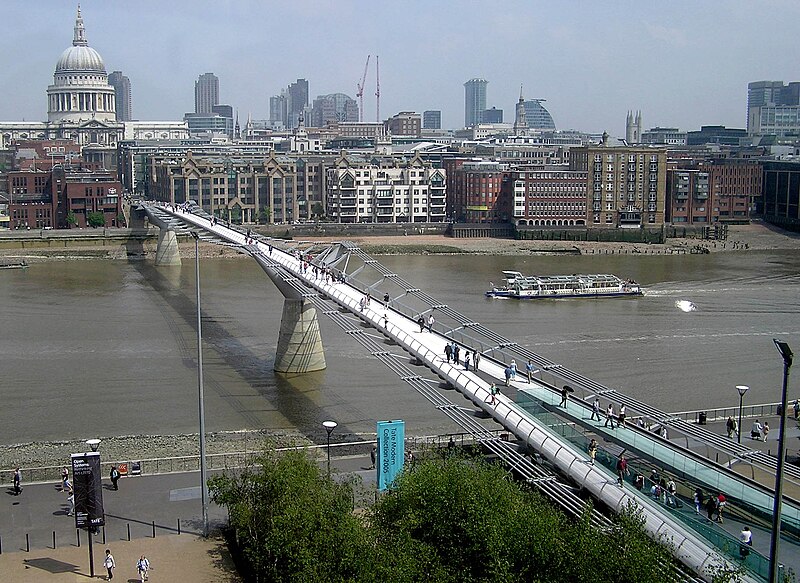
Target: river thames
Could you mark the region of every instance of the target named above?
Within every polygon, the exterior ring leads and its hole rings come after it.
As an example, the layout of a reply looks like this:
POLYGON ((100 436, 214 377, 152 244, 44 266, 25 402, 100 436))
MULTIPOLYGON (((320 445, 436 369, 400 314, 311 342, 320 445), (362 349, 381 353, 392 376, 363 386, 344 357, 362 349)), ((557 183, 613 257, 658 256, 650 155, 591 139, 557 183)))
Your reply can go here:
MULTIPOLYGON (((553 361, 666 410, 676 411, 738 404, 737 383, 751 386, 746 403, 779 401, 783 365, 771 339, 777 336, 800 351, 800 254, 796 251, 748 251, 690 255, 527 256, 415 255, 378 257, 385 265, 446 304, 553 361), (487 299, 482 296, 491 281, 499 281, 504 268, 529 274, 612 273, 638 281, 646 290, 645 297, 598 300, 522 301, 487 299), (691 300, 698 310, 686 313, 675 307, 676 300, 691 300)), ((155 268, 151 262, 78 261, 38 263, 25 270, 0 271, 0 302, 2 306, 0 444, 97 436, 192 433, 197 427, 194 261, 186 256, 182 268, 155 268)), ((294 430, 317 435, 322 419, 336 419, 344 432, 373 432, 379 419, 405 419, 410 435, 442 433, 458 429, 321 314, 320 318, 328 366, 327 370, 287 379, 272 372, 283 298, 252 259, 201 259, 206 415, 208 431, 248 429, 294 430)), ((789 398, 800 397, 793 380, 789 398)))

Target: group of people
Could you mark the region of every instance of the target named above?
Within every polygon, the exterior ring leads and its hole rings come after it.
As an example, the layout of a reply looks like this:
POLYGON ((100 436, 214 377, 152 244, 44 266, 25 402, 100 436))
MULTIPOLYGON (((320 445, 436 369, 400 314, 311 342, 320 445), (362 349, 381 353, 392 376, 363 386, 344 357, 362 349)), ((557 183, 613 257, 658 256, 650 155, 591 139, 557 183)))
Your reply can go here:
POLYGON ((705 509, 708 520, 723 523, 723 510, 727 504, 727 500, 724 494, 720 492, 711 495, 705 499, 702 489, 698 487, 694 493, 695 512, 699 515, 703 509, 705 509))
MULTIPOLYGON (((149 560, 143 553, 137 561, 136 567, 139 578, 142 583, 148 580, 151 567, 149 560)), ((107 571, 107 575, 106 580, 112 580, 114 575, 114 570, 116 567, 115 559, 111 553, 110 549, 106 549, 103 564, 107 571)))

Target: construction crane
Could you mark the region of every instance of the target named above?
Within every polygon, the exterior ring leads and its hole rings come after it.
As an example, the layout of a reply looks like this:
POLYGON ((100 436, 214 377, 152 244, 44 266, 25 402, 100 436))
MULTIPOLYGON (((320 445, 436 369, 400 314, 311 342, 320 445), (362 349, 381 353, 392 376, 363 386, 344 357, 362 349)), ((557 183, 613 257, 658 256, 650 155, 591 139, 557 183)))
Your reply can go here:
POLYGON ((363 121, 363 95, 366 77, 369 63, 371 55, 368 55, 365 65, 363 74, 360 82, 357 86, 357 92, 356 94, 359 100, 359 121, 363 121))
POLYGON ((380 123, 380 89, 379 66, 379 57, 376 55, 376 108, 376 122, 380 123))

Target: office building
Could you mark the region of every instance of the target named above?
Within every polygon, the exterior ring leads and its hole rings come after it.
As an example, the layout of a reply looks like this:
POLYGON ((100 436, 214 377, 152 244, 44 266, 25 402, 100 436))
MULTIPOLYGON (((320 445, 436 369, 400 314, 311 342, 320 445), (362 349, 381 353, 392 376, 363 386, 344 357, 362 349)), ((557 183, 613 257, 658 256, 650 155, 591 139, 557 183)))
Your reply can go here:
POLYGON ((274 127, 279 125, 284 127, 288 116, 287 107, 287 99, 285 91, 282 91, 280 95, 270 97, 270 115, 269 120, 274 127))
POLYGON ((205 73, 199 77, 195 84, 195 114, 213 114, 212 108, 219 103, 219 79, 212 73, 205 73))
POLYGON ((116 117, 117 121, 132 121, 132 108, 131 85, 129 78, 120 71, 115 71, 108 75, 109 85, 114 86, 116 106, 116 117))
POLYGON ((420 114, 412 112, 401 112, 389 118, 384 124, 385 133, 392 136, 408 136, 421 137, 421 127, 422 123, 420 114))
POLYGON ((643 147, 619 146, 608 146, 608 138, 604 133, 603 144, 573 148, 570 152, 570 170, 587 172, 587 225, 596 227, 617 228, 638 228, 650 226, 659 226, 664 223, 666 191, 666 150, 643 147))
POLYGON ((478 78, 474 78, 464 83, 465 91, 465 127, 469 128, 482 122, 482 114, 486 107, 486 98, 488 81, 478 78))
POLYGON ((295 83, 290 84, 287 88, 286 93, 286 98, 287 118, 284 123, 287 128, 292 129, 298 126, 301 115, 305 116, 305 110, 309 103, 309 85, 307 80, 303 79, 298 79, 295 83))
POLYGON ((710 144, 733 146, 738 146, 742 144, 742 141, 747 141, 747 130, 735 128, 727 128, 724 126, 701 126, 700 131, 691 131, 687 132, 687 145, 692 146, 710 144))
POLYGON ((585 226, 587 214, 587 171, 571 171, 566 163, 558 166, 530 167, 522 166, 507 173, 502 184, 502 212, 508 215, 513 222, 522 226, 585 226))
POLYGON ((427 110, 423 112, 422 121, 423 129, 441 129, 441 110, 427 110))
POLYGON ((775 162, 763 162, 763 219, 768 222, 796 232, 800 232, 800 162, 775 162))
POLYGON ((523 102, 527 124, 530 129, 543 130, 555 130, 556 126, 552 117, 548 110, 541 104, 545 99, 532 99, 523 102))
POLYGON ((677 128, 668 128, 655 127, 641 133, 641 143, 648 145, 659 145, 682 146, 686 145, 687 141, 687 133, 681 131, 677 128))
POLYGON ((359 122, 359 113, 358 106, 355 100, 343 93, 336 93, 334 94, 322 95, 315 98, 312 104, 310 116, 307 125, 314 127, 320 128, 324 127, 330 123, 339 122, 359 122))
POLYGON ((787 86, 781 81, 761 81, 748 84, 747 119, 747 135, 775 135, 780 137, 793 136, 800 136, 800 82, 790 82, 787 86))
POLYGON ((492 124, 503 123, 503 110, 493 107, 490 109, 486 109, 482 111, 481 116, 481 123, 492 124))

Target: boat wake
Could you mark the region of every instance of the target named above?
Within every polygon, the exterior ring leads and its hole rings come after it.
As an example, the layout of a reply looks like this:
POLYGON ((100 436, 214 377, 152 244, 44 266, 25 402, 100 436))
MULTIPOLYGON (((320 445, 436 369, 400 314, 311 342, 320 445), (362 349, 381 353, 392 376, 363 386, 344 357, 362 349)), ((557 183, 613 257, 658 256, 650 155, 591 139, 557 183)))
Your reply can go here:
POLYGON ((698 310, 695 304, 688 300, 679 300, 675 302, 675 307, 684 312, 692 312, 698 310))

